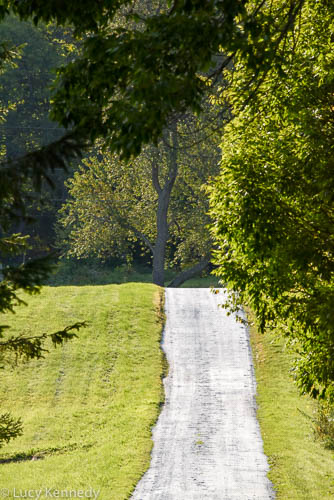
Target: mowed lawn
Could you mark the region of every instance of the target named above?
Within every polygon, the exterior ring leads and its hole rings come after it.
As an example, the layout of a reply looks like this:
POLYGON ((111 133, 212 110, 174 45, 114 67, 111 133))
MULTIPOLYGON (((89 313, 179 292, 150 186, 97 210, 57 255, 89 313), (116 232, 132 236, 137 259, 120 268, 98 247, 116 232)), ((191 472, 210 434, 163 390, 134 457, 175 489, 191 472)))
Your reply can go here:
POLYGON ((161 378, 165 369, 165 363, 160 346, 163 318, 162 310, 163 290, 150 284, 129 283, 120 285, 45 287, 40 295, 28 298, 29 306, 17 308, 17 314, 1 317, 1 324, 12 324, 13 333, 35 334, 55 331, 77 321, 87 320, 89 326, 78 333, 78 338, 50 351, 44 359, 31 361, 14 369, 1 370, 1 413, 9 411, 16 417, 23 417, 25 434, 0 449, 0 487, 12 498, 20 491, 53 488, 62 492, 71 490, 73 499, 76 491, 100 490, 99 500, 119 500, 128 498, 134 486, 149 465, 152 444, 151 429, 157 418, 163 397, 161 378))
POLYGON ((315 415, 316 403, 307 396, 300 396, 291 376, 290 371, 292 364, 292 358, 284 348, 283 342, 270 333, 263 335, 251 327, 251 338, 257 383, 258 416, 264 443, 264 450, 269 459, 271 469, 269 476, 273 483, 277 494, 277 500, 322 500, 334 498, 334 451, 325 448, 314 436, 312 420, 315 415))

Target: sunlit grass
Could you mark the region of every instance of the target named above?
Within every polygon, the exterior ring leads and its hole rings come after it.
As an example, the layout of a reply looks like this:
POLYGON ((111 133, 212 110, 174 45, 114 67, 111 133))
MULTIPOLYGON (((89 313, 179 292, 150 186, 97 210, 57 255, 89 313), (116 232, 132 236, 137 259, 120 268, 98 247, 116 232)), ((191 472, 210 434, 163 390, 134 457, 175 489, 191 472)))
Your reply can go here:
POLYGON ((264 450, 269 459, 271 470, 269 476, 273 483, 277 492, 277 499, 306 500, 322 500, 334 497, 334 452, 324 448, 319 441, 315 441, 312 426, 312 420, 316 406, 314 401, 306 396, 300 396, 290 375, 291 361, 291 356, 284 350, 283 343, 272 334, 261 335, 251 327, 251 339, 256 373, 258 397, 258 416, 264 442, 264 450))
POLYGON ((99 499, 126 499, 149 464, 151 445, 151 428, 156 420, 163 395, 161 380, 164 364, 160 343, 162 328, 162 315, 161 310, 162 290, 152 285, 130 283, 125 285, 45 287, 41 295, 30 298, 28 307, 20 307, 16 315, 2 319, 4 323, 11 323, 15 332, 33 333, 50 332, 80 320, 86 320, 89 326, 79 332, 78 338, 55 350, 50 346, 50 353, 43 359, 3 371, 0 391, 1 409, 23 419, 24 434, 0 450, 0 488, 7 488, 12 499, 14 489, 35 490, 52 487, 62 490, 86 490, 90 487, 100 491, 99 499))

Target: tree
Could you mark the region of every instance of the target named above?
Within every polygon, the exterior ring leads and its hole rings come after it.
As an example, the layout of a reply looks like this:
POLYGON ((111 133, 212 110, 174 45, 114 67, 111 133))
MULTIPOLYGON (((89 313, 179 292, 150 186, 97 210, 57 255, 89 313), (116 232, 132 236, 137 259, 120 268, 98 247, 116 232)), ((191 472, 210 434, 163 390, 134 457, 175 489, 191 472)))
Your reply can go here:
MULTIPOLYGON (((14 159, 60 138, 65 132, 55 123, 50 121, 48 114, 50 110, 50 85, 55 76, 55 68, 65 61, 73 51, 75 47, 70 37, 71 33, 69 27, 66 30, 51 24, 47 26, 41 24, 36 28, 31 21, 22 22, 11 14, 0 25, 0 38, 20 49, 15 59, 13 67, 8 68, 0 77, 0 101, 4 109, 8 110, 0 125, 0 147, 4 160, 14 159)), ((64 182, 68 173, 63 169, 56 168, 52 174, 54 189, 51 189, 45 182, 41 193, 36 194, 35 199, 29 203, 29 214, 35 219, 33 223, 26 224, 22 219, 11 228, 12 232, 25 234, 29 234, 31 250, 23 258, 44 254, 53 245, 55 236, 53 230, 57 212, 64 200, 64 182)), ((28 177, 23 188, 28 192, 32 193, 34 188, 28 177)))
MULTIPOLYGON (((26 153, 22 140, 20 154, 10 154, 9 141, 5 141, 6 148, 1 150, 0 181, 0 313, 8 311, 14 312, 16 306, 24 303, 20 293, 21 289, 29 294, 37 293, 51 269, 51 257, 26 261, 23 265, 7 265, 1 268, 5 259, 14 257, 29 249, 28 238, 12 232, 16 225, 31 222, 31 205, 39 201, 42 183, 49 183, 52 187, 54 174, 57 168, 66 169, 70 161, 81 157, 85 145, 84 141, 73 134, 68 134, 39 150, 26 153)), ((50 333, 37 333, 33 336, 11 335, 6 325, 0 325, 0 368, 4 368, 14 360, 26 360, 42 357, 46 352, 45 343, 49 337, 55 347, 76 336, 75 331, 85 324, 79 322, 66 327, 61 331, 50 333)), ((0 414, 0 446, 23 433, 21 419, 15 419, 8 412, 0 414)), ((2 83, 6 80, 8 71, 15 66, 17 59, 20 55, 19 49, 4 40, 1 45, 0 70, 2 74, 2 83)), ((4 122, 14 111, 17 104, 14 99, 10 102, 1 95, 0 122, 4 122)), ((7 87, 15 94, 16 86, 9 86, 7 81, 7 87)), ((20 104, 24 103, 24 97, 20 94, 20 104)), ((15 150, 19 149, 16 143, 15 150)))
POLYGON ((307 1, 297 28, 287 39, 286 60, 282 66, 271 69, 254 99, 246 104, 240 97, 240 91, 251 75, 242 58, 237 58, 229 95, 235 117, 225 130, 222 145, 221 174, 211 188, 211 215, 214 221, 212 231, 217 247, 215 258, 220 278, 231 288, 230 307, 238 308, 240 304, 248 304, 255 312, 260 330, 274 329, 285 336, 297 354, 295 372, 300 389, 316 397, 334 398, 334 239, 333 235, 334 213, 334 177, 333 144, 334 133, 333 22, 334 7, 332 3, 307 1))
MULTIPOLYGON (((255 71, 255 77, 265 74, 272 64, 281 64, 284 51, 284 43, 302 8, 305 0, 289 0, 280 2, 268 9, 262 0, 224 0, 203 2, 183 0, 163 3, 164 9, 157 8, 154 14, 142 15, 136 2, 106 0, 100 4, 104 7, 104 16, 94 16, 80 27, 90 30, 90 35, 85 39, 81 56, 60 70, 53 102, 53 117, 66 128, 74 127, 93 141, 98 138, 103 138, 111 150, 126 158, 139 154, 142 145, 152 142, 156 145, 160 139, 162 131, 174 113, 184 113, 191 109, 198 112, 206 89, 205 80, 217 77, 228 65, 236 53, 244 54, 245 63, 255 71), (113 20, 121 10, 128 19, 138 22, 115 27, 113 20), (225 57, 217 63, 216 56, 224 53, 225 57)), ((68 4, 61 18, 75 19, 79 12, 68 4)), ((15 9, 25 15, 29 13, 27 2, 15 1, 15 9)), ((44 17, 49 15, 39 1, 35 3, 44 17)), ((89 7, 84 1, 82 12, 89 7)))
MULTIPOLYGON (((27 193, 22 189, 26 176, 31 178, 38 192, 43 179, 52 182, 50 172, 57 166, 64 168, 69 160, 82 154, 88 139, 92 141, 99 137, 105 138, 113 150, 125 157, 138 154, 142 146, 152 140, 157 144, 164 128, 174 113, 184 113, 190 108, 199 111, 206 83, 198 75, 210 70, 213 78, 219 74, 237 52, 245 55, 246 65, 256 71, 250 83, 267 72, 273 63, 280 65, 284 44, 306 0, 283 0, 268 10, 263 0, 225 0, 202 2, 190 2, 186 0, 175 0, 168 9, 157 10, 157 14, 138 19, 138 29, 115 28, 111 22, 122 9, 136 21, 136 3, 129 0, 104 0, 100 2, 82 1, 61 3, 50 0, 4 0, 0 6, 0 21, 11 11, 21 19, 33 19, 34 23, 55 21, 59 24, 73 23, 77 35, 86 35, 81 56, 62 69, 54 101, 53 117, 66 128, 72 128, 71 133, 40 150, 1 164, 0 203, 0 217, 3 227, 7 228, 9 222, 26 216, 27 193), (215 56, 222 51, 228 56, 216 67, 215 56)), ((0 296, 5 305, 10 303, 17 288, 37 289, 41 278, 40 267, 26 266, 15 272, 8 272, 0 296)), ((14 49, 1 42, 0 68, 10 60, 14 49)), ((10 251, 14 251, 20 243, 13 237, 2 244, 10 251)))
MULTIPOLYGON (((138 240, 151 253, 153 265, 153 283, 163 286, 166 263, 177 266, 184 270, 168 286, 178 286, 188 279, 204 270, 210 262, 211 240, 206 228, 209 222, 207 214, 208 207, 207 198, 201 188, 210 175, 217 174, 219 151, 217 147, 217 135, 203 118, 201 121, 190 115, 176 118, 171 123, 169 129, 165 129, 162 140, 157 147, 147 146, 137 158, 128 163, 121 161, 116 154, 102 152, 85 160, 68 184, 70 197, 62 209, 61 222, 65 229, 65 242, 69 247, 69 253, 79 258, 93 254, 102 259, 111 255, 120 257, 131 253, 133 242, 138 240)), ((215 116, 215 126, 219 123, 215 116)))
POLYGON ((47 117, 50 110, 50 85, 55 76, 55 72, 51 72, 64 61, 66 53, 63 48, 65 44, 57 43, 57 37, 61 35, 60 30, 51 25, 47 27, 42 25, 35 27, 32 22, 23 22, 11 15, 6 18, 0 25, 0 38, 20 49, 19 57, 15 58, 15 67, 8 68, 0 78, 0 100, 5 108, 10 108, 0 128, 1 133, 0 144, 5 151, 7 158, 16 158, 24 154, 61 137, 64 131, 47 117))

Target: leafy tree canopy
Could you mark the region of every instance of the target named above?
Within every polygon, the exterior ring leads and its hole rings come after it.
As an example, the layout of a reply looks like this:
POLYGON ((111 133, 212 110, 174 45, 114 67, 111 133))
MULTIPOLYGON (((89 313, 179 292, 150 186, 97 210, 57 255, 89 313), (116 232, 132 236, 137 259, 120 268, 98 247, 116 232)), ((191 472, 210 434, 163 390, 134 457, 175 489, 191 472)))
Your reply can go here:
POLYGON ((221 173, 211 188, 211 215, 215 222, 212 229, 218 248, 215 259, 221 278, 234 292, 229 303, 236 308, 242 303, 249 304, 255 312, 260 329, 275 328, 286 336, 297 352, 296 375, 300 388, 314 396, 334 397, 334 239, 333 235, 334 215, 334 163, 333 159, 334 129, 334 74, 333 69, 334 3, 307 1, 295 31, 287 37, 285 63, 270 70, 255 97, 246 104, 240 97, 240 91, 254 74, 246 65, 242 55, 235 60, 235 70, 231 76, 231 87, 226 95, 233 107, 235 118, 227 127, 223 139, 221 173))
MULTIPOLYGON (((202 97, 205 90, 205 79, 199 75, 218 76, 236 52, 243 53, 246 64, 258 73, 267 71, 273 61, 280 65, 285 41, 303 4, 303 0, 280 1, 278 8, 274 2, 271 9, 265 9, 263 0, 211 0, 207 2, 177 0, 171 3, 152 2, 148 15, 143 15, 138 2, 101 2, 105 16, 103 20, 94 10, 96 27, 92 26, 89 36, 84 39, 82 55, 61 70, 54 98, 53 117, 65 127, 75 127, 92 140, 102 136, 107 140, 109 148, 126 158, 139 153, 142 145, 151 141, 157 143, 164 127, 173 113, 184 113, 190 108, 196 112, 200 110, 202 97), (116 26, 112 22, 117 10, 134 22, 116 26), (224 51, 225 57, 218 64, 216 57, 224 51), (152 5, 155 9, 152 15, 152 5)), ((84 1, 83 12, 87 6, 84 1)))
POLYGON ((127 0, 105 0, 98 2, 59 2, 54 0, 36 1, 7 0, 1 3, 0 19, 12 12, 22 19, 32 18, 35 23, 54 20, 60 24, 73 24, 77 37, 83 37, 83 49, 80 55, 61 70, 56 88, 52 117, 66 128, 75 128, 81 136, 93 141, 99 137, 105 138, 112 149, 126 158, 139 153, 142 145, 151 141, 156 144, 172 113, 184 113, 189 107, 196 111, 200 111, 202 95, 205 89, 205 80, 200 75, 216 78, 236 53, 242 53, 246 64, 255 70, 256 75, 266 72, 272 63, 281 66, 288 32, 292 31, 305 0, 284 0, 272 3, 270 9, 266 9, 263 0, 210 0, 206 2, 182 0, 168 1, 155 0, 143 2, 127 0), (225 58, 217 57, 223 53, 225 58))
POLYGON ((64 62, 73 45, 65 39, 70 37, 66 30, 58 28, 53 25, 46 26, 41 24, 36 28, 31 21, 22 22, 15 16, 9 15, 0 24, 0 39, 5 40, 20 52, 13 62, 15 67, 8 67, 0 77, 0 101, 4 109, 8 109, 4 122, 0 126, 0 147, 7 158, 17 158, 27 152, 47 144, 59 138, 64 132, 56 123, 52 123, 48 117, 50 109, 50 85, 55 76, 55 68, 64 62))

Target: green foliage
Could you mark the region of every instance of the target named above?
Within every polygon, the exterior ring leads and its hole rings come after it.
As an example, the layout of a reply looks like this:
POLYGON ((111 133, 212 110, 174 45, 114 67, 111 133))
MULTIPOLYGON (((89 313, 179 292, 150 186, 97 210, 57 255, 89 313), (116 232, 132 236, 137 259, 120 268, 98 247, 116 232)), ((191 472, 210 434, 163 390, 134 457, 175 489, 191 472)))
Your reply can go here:
POLYGON ((52 116, 65 127, 76 127, 84 136, 94 140, 102 136, 107 142, 108 148, 126 158, 139 154, 141 147, 151 141, 156 145, 171 115, 185 112, 190 108, 197 113, 201 108, 202 98, 206 89, 204 73, 217 77, 237 51, 245 55, 245 60, 249 67, 255 68, 256 74, 267 71, 271 63, 283 57, 277 46, 282 46, 303 4, 303 0, 281 1, 279 13, 265 9, 263 0, 224 0, 204 2, 190 2, 183 0, 174 2, 170 8, 157 8, 145 16, 134 4, 127 17, 138 22, 115 27, 112 23, 115 10, 126 2, 101 2, 101 8, 106 7, 104 22, 100 18, 96 27, 84 41, 82 54, 77 59, 61 69, 56 87, 52 116), (229 56, 217 65, 217 55, 224 53, 229 56))
POLYGON ((89 0, 84 0, 78 4, 78 2, 72 1, 60 3, 58 0, 2 0, 0 8, 0 19, 12 11, 22 19, 32 19, 35 24, 42 22, 48 23, 54 21, 60 25, 74 24, 76 28, 77 33, 83 33, 89 30, 93 30, 106 23, 106 19, 112 18, 119 6, 129 4, 131 0, 105 0, 98 2, 92 2, 89 0))
POLYGON ((50 104, 50 85, 55 76, 51 70, 63 62, 62 49, 56 42, 57 30, 53 26, 35 28, 31 22, 22 22, 13 16, 9 16, 0 23, 0 39, 20 48, 20 53, 15 62, 15 67, 8 68, 0 78, 0 101, 4 107, 9 109, 5 120, 0 127, 1 135, 0 144, 4 147, 8 158, 17 158, 25 153, 55 140, 61 136, 62 130, 48 119, 50 104))
POLYGON ((75 160, 82 157, 82 153, 85 146, 83 140, 72 133, 68 133, 60 139, 43 147, 39 150, 34 151, 14 160, 10 160, 2 162, 0 168, 1 183, 0 186, 0 216, 2 225, 4 229, 8 229, 13 221, 22 219, 27 215, 26 210, 32 200, 37 197, 41 190, 43 182, 49 184, 49 186, 54 187, 54 182, 51 174, 57 169, 66 170, 71 160, 75 160), (34 191, 29 193, 26 189, 26 178, 29 178, 34 191))
POLYGON ((22 426, 21 419, 14 419, 9 413, 5 413, 0 415, 0 449, 4 443, 8 443, 10 440, 22 435, 22 426))
POLYGON ((322 402, 318 404, 316 414, 313 420, 315 436, 323 442, 326 448, 334 450, 334 406, 331 404, 322 402))
MULTIPOLYGON (((0 24, 0 39, 17 48, 18 53, 10 67, 7 63, 0 77, 0 102, 4 111, 0 125, 0 156, 3 161, 17 160, 28 152, 33 152, 60 138, 64 132, 58 125, 50 120, 48 116, 50 109, 50 84, 55 78, 56 67, 73 56, 75 42, 71 36, 71 29, 58 27, 54 23, 46 26, 41 22, 37 28, 31 21, 22 21, 12 14, 6 17, 0 24)), ((35 257, 45 253, 52 246, 54 239, 53 228, 57 212, 65 195, 64 181, 69 174, 57 160, 52 159, 51 169, 44 165, 48 170, 48 181, 42 178, 43 192, 35 186, 31 177, 31 166, 27 168, 27 164, 31 163, 31 158, 27 158, 24 174, 19 188, 24 198, 25 211, 29 216, 29 220, 19 220, 11 227, 11 231, 29 235, 29 243, 31 248, 26 251, 26 258, 35 257), (52 189, 47 181, 53 182, 52 189)), ((62 155, 58 148, 58 156, 62 155)), ((7 190, 6 184, 2 187, 7 190)))
POLYGON ((334 34, 333 3, 307 1, 298 25, 286 40, 285 63, 270 70, 253 100, 246 103, 240 98, 242 86, 249 80, 252 73, 245 65, 243 57, 237 59, 228 96, 236 116, 226 130, 222 145, 223 153, 220 175, 211 189, 211 215, 215 222, 212 228, 218 247, 215 260, 219 267, 218 275, 232 290, 230 305, 237 308, 240 303, 248 303, 255 312, 260 329, 272 328, 285 335, 297 353, 295 374, 299 388, 315 397, 334 398, 334 252, 333 224, 334 220, 334 182, 333 137, 334 83, 332 42, 334 34))
POLYGON ((69 286, 100 285, 130 283, 152 283, 152 269, 144 266, 122 264, 120 265, 112 265, 108 262, 104 263, 101 260, 87 261, 75 259, 60 259, 54 272, 47 281, 47 285, 52 286, 69 286))
POLYGON ((282 0, 278 5, 268 9, 262 0, 224 0, 203 2, 189 2, 185 0, 170 2, 133 2, 129 0, 104 0, 100 2, 82 1, 80 6, 75 2, 59 3, 52 0, 30 2, 14 0, 7 0, 0 5, 0 20, 12 12, 21 19, 32 19, 34 23, 55 21, 62 25, 73 23, 75 35, 84 37, 81 55, 60 70, 54 98, 53 117, 66 128, 75 127, 81 136, 93 140, 103 137, 113 151, 126 158, 139 153, 143 145, 151 141, 157 143, 172 113, 183 113, 190 108, 197 112, 201 109, 202 99, 206 87, 205 80, 211 77, 217 78, 223 69, 227 67, 235 53, 243 53, 246 64, 255 70, 256 75, 265 74, 273 63, 280 64, 284 58, 285 42, 303 6, 304 0, 282 0), (228 56, 219 58, 223 52, 228 56))

